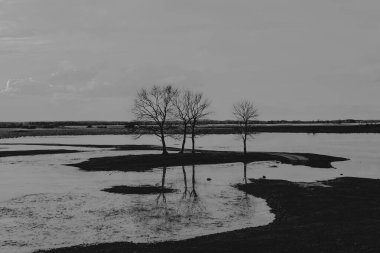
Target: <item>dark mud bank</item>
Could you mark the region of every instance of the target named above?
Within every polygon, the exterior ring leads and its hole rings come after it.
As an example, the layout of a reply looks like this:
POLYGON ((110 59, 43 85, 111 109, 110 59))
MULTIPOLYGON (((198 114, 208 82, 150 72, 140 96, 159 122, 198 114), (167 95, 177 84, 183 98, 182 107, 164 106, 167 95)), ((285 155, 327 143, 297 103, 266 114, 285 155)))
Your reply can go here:
POLYGON ((207 151, 203 151, 195 154, 187 153, 183 154, 173 153, 166 155, 155 154, 131 155, 107 157, 93 158, 83 162, 74 164, 68 164, 69 166, 73 166, 88 171, 110 171, 114 170, 119 171, 141 171, 148 170, 159 167, 180 166, 190 165, 231 163, 240 162, 247 163, 259 161, 278 161, 282 163, 297 165, 302 165, 319 168, 333 168, 331 164, 333 162, 348 160, 346 158, 336 157, 314 154, 263 152, 250 152, 245 156, 238 152, 207 151))
POLYGON ((58 149, 56 150, 29 150, 11 151, 0 151, 0 157, 22 156, 30 156, 39 155, 56 154, 75 153, 81 152, 83 151, 73 150, 58 149))
POLYGON ((166 193, 171 193, 177 191, 174 189, 158 186, 147 185, 135 186, 127 186, 122 185, 118 186, 114 186, 109 188, 107 188, 101 190, 109 193, 126 194, 147 194, 166 193))

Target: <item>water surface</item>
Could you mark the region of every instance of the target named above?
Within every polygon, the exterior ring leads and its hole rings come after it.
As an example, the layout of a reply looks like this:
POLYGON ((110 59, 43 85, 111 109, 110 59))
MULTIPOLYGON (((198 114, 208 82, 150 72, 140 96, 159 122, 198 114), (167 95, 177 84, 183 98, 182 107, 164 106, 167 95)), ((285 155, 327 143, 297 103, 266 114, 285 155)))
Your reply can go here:
MULTIPOLYGON (((294 152, 323 154, 344 157, 351 160, 332 164, 337 169, 326 169, 280 164, 273 161, 250 163, 245 165, 241 163, 163 168, 158 168, 148 172, 86 172, 63 164, 80 162, 93 157, 151 153, 160 153, 160 151, 117 151, 106 148, 40 146, 39 143, 79 144, 161 144, 154 136, 144 136, 136 141, 130 136, 70 136, 48 137, 26 137, 14 139, 4 139, 0 141, 0 150, 67 149, 83 150, 81 153, 10 157, 0 158, 0 251, 9 252, 28 252, 37 249, 75 245, 83 243, 93 243, 117 241, 151 242, 171 239, 176 240, 242 228, 269 224, 274 218, 264 200, 236 190, 233 185, 237 183, 244 183, 250 178, 284 179, 299 182, 311 182, 345 176, 380 178, 380 134, 335 134, 265 133, 257 135, 248 144, 248 151, 294 152), (176 189, 175 193, 144 195, 122 195, 103 192, 101 189, 117 185, 140 185, 145 184, 161 186, 163 181, 165 187, 176 189), (1 143, 33 143, 36 145, 1 145, 1 143)), ((197 147, 203 149, 228 150, 238 151, 242 149, 241 141, 233 135, 206 135, 197 139, 197 147)), ((173 140, 168 140, 170 146, 180 146, 173 140)))

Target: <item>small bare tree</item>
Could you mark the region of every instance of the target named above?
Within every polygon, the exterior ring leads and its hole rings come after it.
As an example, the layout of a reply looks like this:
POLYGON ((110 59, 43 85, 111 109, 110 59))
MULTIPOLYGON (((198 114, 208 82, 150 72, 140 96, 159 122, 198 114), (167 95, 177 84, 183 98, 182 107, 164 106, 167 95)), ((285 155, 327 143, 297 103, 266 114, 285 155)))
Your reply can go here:
POLYGON ((163 154, 168 154, 166 146, 165 137, 167 133, 167 121, 173 117, 174 113, 174 100, 178 95, 178 90, 169 85, 163 87, 155 85, 150 90, 143 88, 137 93, 137 96, 134 101, 134 105, 132 111, 136 119, 142 121, 153 121, 156 126, 152 129, 154 134, 159 137, 162 143, 162 150, 163 154))
POLYGON ((187 131, 189 125, 191 121, 190 114, 190 110, 192 95, 191 91, 187 90, 186 91, 182 91, 176 98, 174 101, 175 111, 175 117, 182 122, 182 127, 183 135, 182 146, 180 152, 180 153, 184 153, 185 143, 186 143, 187 131))
POLYGON ((209 106, 210 108, 211 102, 206 98, 204 98, 202 93, 196 93, 190 92, 190 103, 189 114, 191 130, 192 148, 192 154, 196 153, 195 152, 195 138, 196 134, 195 131, 196 127, 200 120, 204 119, 207 116, 211 114, 211 111, 209 111, 209 106))
POLYGON ((238 133, 241 138, 242 138, 244 147, 244 155, 246 155, 247 151, 246 145, 247 141, 248 138, 252 137, 253 134, 249 126, 249 122, 255 119, 257 119, 258 115, 258 112, 252 102, 245 100, 242 101, 233 105, 233 114, 235 118, 238 122, 238 133))

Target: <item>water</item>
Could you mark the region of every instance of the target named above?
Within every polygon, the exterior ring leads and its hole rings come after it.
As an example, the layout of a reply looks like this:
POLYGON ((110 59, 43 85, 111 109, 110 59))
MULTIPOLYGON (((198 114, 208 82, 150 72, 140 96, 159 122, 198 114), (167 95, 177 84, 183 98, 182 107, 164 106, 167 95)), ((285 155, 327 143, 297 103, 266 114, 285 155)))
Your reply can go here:
MULTIPOLYGON (((280 165, 276 168, 268 164, 251 164, 249 167, 255 166, 254 174, 249 174, 250 177, 256 178, 264 175, 268 178, 310 182, 311 181, 329 179, 341 176, 348 176, 370 178, 380 178, 380 134, 320 134, 290 133, 262 133, 254 136, 254 139, 248 142, 248 151, 292 152, 309 153, 313 153, 343 157, 350 159, 349 161, 333 163, 336 170, 323 170, 301 166, 280 165)), ((132 136, 110 136, 74 136, 52 137, 28 137, 4 140, 0 140, 0 142, 29 143, 53 143, 76 144, 152 144, 160 145, 159 140, 152 136, 144 136, 136 141, 132 136)), ((205 149, 242 151, 241 141, 234 135, 206 135, 196 139, 197 148, 205 149)), ((168 138, 168 145, 179 147, 181 143, 168 138)), ((186 144, 190 148, 190 139, 186 144)))
MULTIPOLYGON (((83 144, 159 144, 158 140, 151 136, 145 136, 137 141, 129 136, 65 136, 63 137, 30 137, 2 140, 0 143, 36 143, 32 146, 22 145, 0 145, 0 150, 61 149, 76 149, 86 151, 81 153, 0 158, 0 252, 30 252, 37 249, 75 245, 85 243, 93 243, 117 241, 151 242, 171 239, 176 240, 270 223, 275 218, 264 200, 236 190, 232 185, 245 182, 243 164, 239 163, 218 165, 208 165, 167 168, 165 175, 163 167, 147 172, 86 172, 63 164, 75 163, 94 157, 149 153, 161 153, 157 151, 116 151, 109 149, 47 146, 39 146, 38 143, 83 144), (177 189, 175 193, 144 195, 122 195, 102 192, 101 189, 117 185, 138 185, 145 184, 161 186, 163 174, 166 187, 177 189)), ((246 164, 246 175, 249 179, 262 177, 300 182, 311 182, 343 176, 351 176, 373 178, 380 178, 380 135, 372 134, 320 134, 316 135, 300 134, 269 133, 256 135, 248 144, 248 151, 306 152, 346 157, 349 161, 333 163, 335 169, 323 169, 264 162, 246 164)), ((241 150, 241 142, 232 135, 208 135, 197 138, 197 147, 205 149, 228 150, 241 150)), ((173 140, 169 140, 169 145, 178 146, 173 140)))
MULTIPOLYGON (((1 252, 30 252, 37 249, 75 245, 86 243, 95 243, 117 241, 152 242, 166 240, 176 240, 247 227, 266 225, 275 218, 264 200, 247 195, 235 189, 232 184, 244 182, 243 166, 237 167, 233 164, 177 167, 167 168, 165 174, 165 186, 178 190, 174 193, 146 195, 122 195, 103 192, 101 189, 117 185, 143 185, 147 184, 161 186, 164 168, 158 168, 148 172, 86 172, 63 164, 76 163, 94 157, 149 153, 160 153, 160 151, 114 151, 109 149, 81 148, 82 153, 10 157, 1 158, 0 179, 0 246, 1 252)), ((25 145, 2 145, 9 150, 24 150, 31 146, 25 145)), ((32 145, 37 149, 44 149, 45 146, 32 145)))

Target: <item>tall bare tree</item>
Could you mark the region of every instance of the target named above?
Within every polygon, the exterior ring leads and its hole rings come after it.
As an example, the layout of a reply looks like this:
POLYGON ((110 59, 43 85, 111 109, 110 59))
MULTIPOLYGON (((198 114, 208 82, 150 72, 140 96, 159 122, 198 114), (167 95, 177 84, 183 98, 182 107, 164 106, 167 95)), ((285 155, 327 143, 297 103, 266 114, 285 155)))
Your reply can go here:
POLYGON ((242 138, 244 147, 244 155, 246 155, 247 151, 246 145, 247 141, 248 138, 252 137, 253 133, 251 130, 252 130, 249 125, 249 122, 256 119, 259 115, 257 110, 253 103, 247 100, 243 100, 243 101, 237 103, 233 105, 233 114, 235 118, 238 122, 238 133, 241 138, 242 138))
POLYGON ((190 103, 189 114, 191 130, 192 148, 192 152, 194 155, 195 151, 195 138, 196 134, 195 130, 199 121, 203 119, 207 116, 211 114, 210 108, 211 102, 206 98, 204 98, 203 93, 196 93, 190 92, 190 103))
POLYGON ((184 151, 186 140, 187 134, 187 130, 191 121, 190 114, 190 110, 192 98, 192 92, 188 90, 180 92, 174 101, 174 105, 176 109, 175 112, 176 119, 180 120, 182 122, 182 126, 183 136, 182 145, 180 153, 183 153, 184 151))
POLYGON ((156 85, 149 89, 142 88, 137 94, 137 96, 134 101, 134 105, 132 111, 136 119, 142 121, 150 121, 154 122, 156 126, 152 129, 154 134, 159 137, 162 143, 162 150, 163 154, 168 154, 166 146, 165 137, 167 133, 167 121, 174 117, 174 101, 178 94, 178 90, 170 85, 164 86, 158 86, 156 85))

